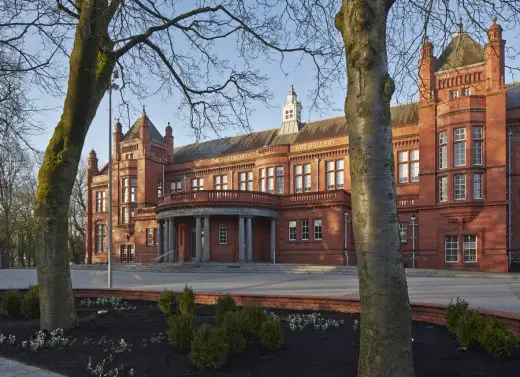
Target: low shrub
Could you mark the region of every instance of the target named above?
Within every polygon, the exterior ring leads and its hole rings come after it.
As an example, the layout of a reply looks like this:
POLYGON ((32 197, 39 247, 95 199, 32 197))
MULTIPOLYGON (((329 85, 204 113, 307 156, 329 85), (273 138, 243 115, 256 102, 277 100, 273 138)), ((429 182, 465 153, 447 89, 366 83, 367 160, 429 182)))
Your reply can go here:
POLYGON ((38 284, 33 286, 30 286, 28 291, 24 295, 21 302, 21 313, 27 317, 36 318, 40 318, 40 304, 38 284))
POLYGON ((458 339, 461 346, 467 348, 473 347, 478 344, 480 332, 483 325, 485 317, 481 314, 473 310, 466 310, 459 316, 455 330, 455 334, 458 339))
POLYGON ((194 335, 191 351, 189 357, 193 364, 199 368, 210 369, 217 369, 223 366, 225 363, 229 354, 229 344, 226 342, 222 328, 213 326, 208 324, 203 324, 194 335))
POLYGON ((195 298, 194 293, 191 287, 189 287, 186 285, 182 292, 179 296, 177 300, 179 309, 181 314, 183 314, 194 313, 195 309, 195 298))
POLYGON ((280 349, 283 344, 283 334, 280 319, 275 317, 271 316, 264 320, 261 326, 259 339, 261 343, 267 350, 272 351, 276 351, 280 349))
POLYGON ((457 324, 461 316, 468 311, 469 304, 464 300, 457 297, 455 304, 452 300, 449 305, 446 314, 447 325, 448 329, 452 334, 456 335, 457 324))
POLYGON ((177 300, 175 293, 171 290, 164 290, 160 295, 158 301, 158 307, 166 316, 170 316, 174 315, 178 313, 177 300))
POLYGON ((219 296, 217 299, 215 307, 216 311, 216 319, 219 324, 222 322, 224 315, 228 312, 234 312, 238 310, 236 303, 234 299, 231 294, 225 294, 227 295, 219 296))
POLYGON ((177 315, 172 316, 168 318, 168 337, 170 345, 176 348, 183 349, 189 349, 193 338, 193 334, 195 327, 195 316, 193 312, 191 313, 181 313, 177 315))
POLYGON ((21 307, 22 297, 18 291, 13 289, 8 289, 10 290, 5 291, 2 297, 2 304, 1 308, 3 313, 8 316, 13 317, 19 317, 21 313, 21 307))
POLYGON ((241 312, 241 325, 244 331, 247 340, 251 341, 255 338, 259 338, 262 324, 267 318, 268 316, 263 307, 255 305, 245 305, 241 312))
POLYGON ((480 330, 479 341, 482 346, 486 351, 488 353, 497 357, 510 355, 511 351, 519 345, 514 334, 507 327, 504 321, 490 317, 485 317, 483 324, 480 330))
POLYGON ((240 315, 240 312, 234 311, 228 311, 223 314, 222 317, 220 326, 223 332, 225 341, 228 343, 230 349, 230 353, 237 354, 241 353, 246 349, 247 345, 246 339, 244 337, 240 315))

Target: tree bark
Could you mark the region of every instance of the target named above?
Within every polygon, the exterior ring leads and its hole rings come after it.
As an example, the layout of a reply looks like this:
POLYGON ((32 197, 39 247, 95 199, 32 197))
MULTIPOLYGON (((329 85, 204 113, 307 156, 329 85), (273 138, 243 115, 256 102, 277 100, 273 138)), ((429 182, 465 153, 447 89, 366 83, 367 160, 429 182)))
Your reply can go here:
POLYGON ((43 239, 42 249, 37 252, 37 266, 41 313, 40 328, 49 330, 57 328, 68 329, 78 325, 72 292, 67 244, 68 232, 68 212, 71 194, 86 134, 101 100, 109 84, 114 61, 109 44, 106 14, 107 0, 81 1, 80 17, 77 25, 73 48, 70 59, 70 67, 69 78, 62 116, 48 145, 38 176, 39 180, 36 201, 36 211, 43 239))
POLYGON ((336 28, 341 32, 346 50, 348 88, 345 109, 349 132, 349 144, 353 224, 356 246, 360 292, 361 318, 361 342, 357 377, 414 377, 411 337, 411 318, 406 279, 398 235, 398 223, 390 110, 390 100, 395 88, 393 81, 388 74, 386 44, 386 27, 388 13, 394 0, 343 0, 343 4, 335 20, 336 28))

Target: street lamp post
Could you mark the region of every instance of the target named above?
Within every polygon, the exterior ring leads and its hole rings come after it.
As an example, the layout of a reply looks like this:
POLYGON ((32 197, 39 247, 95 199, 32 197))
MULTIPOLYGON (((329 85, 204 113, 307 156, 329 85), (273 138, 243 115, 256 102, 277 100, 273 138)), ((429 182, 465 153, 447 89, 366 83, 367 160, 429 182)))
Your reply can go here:
MULTIPOLYGON (((109 116, 108 129, 109 143, 108 170, 109 180, 108 184, 109 198, 109 225, 108 223, 109 231, 109 246, 107 262, 108 280, 108 288, 112 288, 112 269, 113 239, 113 231, 112 227, 113 213, 112 190, 112 122, 112 90, 118 90, 119 88, 117 84, 111 80, 109 88, 109 116)), ((115 70, 113 75, 113 79, 117 79, 119 78, 117 70, 115 70)))
POLYGON ((345 212, 344 215, 344 253, 346 266, 349 266, 348 247, 348 222, 349 216, 347 212, 345 212))
POLYGON ((411 218, 412 234, 412 268, 415 268, 416 260, 416 242, 415 244, 416 239, 415 232, 415 228, 417 224, 417 217, 414 215, 413 214, 411 218))

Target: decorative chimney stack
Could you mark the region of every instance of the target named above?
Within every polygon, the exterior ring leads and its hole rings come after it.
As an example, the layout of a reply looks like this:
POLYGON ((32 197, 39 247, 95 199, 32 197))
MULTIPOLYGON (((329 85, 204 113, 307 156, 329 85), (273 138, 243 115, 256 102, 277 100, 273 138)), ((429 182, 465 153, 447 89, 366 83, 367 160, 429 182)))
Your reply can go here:
POLYGON ((123 135, 122 134, 122 126, 119 120, 120 119, 117 119, 115 125, 114 123, 113 141, 114 139, 113 152, 116 161, 120 160, 120 143, 122 139, 123 135))
POLYGON ((298 132, 301 126, 301 116, 302 106, 300 102, 298 101, 297 96, 292 85, 286 100, 282 108, 282 124, 279 133, 280 135, 293 133, 298 132))
POLYGON ((88 176, 89 178, 98 174, 99 170, 98 169, 98 161, 96 153, 93 148, 92 150, 91 148, 88 159, 88 176))
POLYGON ((426 36, 423 42, 420 53, 421 55, 419 63, 419 86, 420 102, 433 103, 436 97, 435 94, 436 90, 435 79, 435 73, 437 60, 433 54, 433 45, 426 36))
POLYGON ((488 43, 486 44, 485 51, 486 56, 485 59, 486 89, 492 91, 503 88, 505 84, 505 40, 502 40, 502 27, 495 22, 498 20, 494 17, 492 26, 488 29, 488 43))
POLYGON ((164 141, 167 146, 167 153, 169 161, 172 162, 173 154, 174 138, 172 132, 172 127, 170 126, 170 122, 168 122, 168 124, 165 129, 165 132, 164 141))

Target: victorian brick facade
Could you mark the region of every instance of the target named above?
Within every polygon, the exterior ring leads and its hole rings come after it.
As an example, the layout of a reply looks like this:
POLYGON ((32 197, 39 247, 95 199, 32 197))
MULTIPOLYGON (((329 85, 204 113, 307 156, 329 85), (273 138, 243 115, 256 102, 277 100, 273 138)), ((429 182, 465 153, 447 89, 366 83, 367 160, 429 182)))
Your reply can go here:
MULTIPOLYGON (((125 135, 118 121, 114 127, 112 186, 114 192, 112 203, 108 203, 108 166, 99 169, 95 151, 90 151, 88 168, 87 263, 105 263, 107 258, 107 234, 108 204, 113 208, 113 259, 117 262, 185 262, 189 261, 310 263, 356 265, 355 248, 350 217, 350 184, 348 127, 343 116, 306 123, 301 122, 301 105, 292 87, 282 108, 282 124, 275 129, 174 148, 171 126, 167 125, 164 138, 144 112, 125 135)), ((461 30, 437 59, 432 44, 426 39, 422 45, 419 66, 419 101, 391 108, 401 242, 405 264, 409 267, 507 271, 512 258, 520 257, 520 127, 520 85, 505 83, 504 44, 501 27, 493 23, 488 32, 488 43, 483 47, 461 30)))

